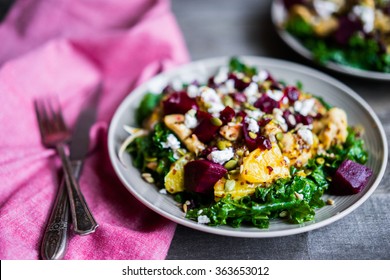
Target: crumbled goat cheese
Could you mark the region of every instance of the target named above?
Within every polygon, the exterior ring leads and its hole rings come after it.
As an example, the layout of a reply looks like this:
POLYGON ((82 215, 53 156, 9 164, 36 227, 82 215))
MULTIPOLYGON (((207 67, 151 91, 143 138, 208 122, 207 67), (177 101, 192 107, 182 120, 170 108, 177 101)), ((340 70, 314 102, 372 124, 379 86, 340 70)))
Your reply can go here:
POLYGON ((192 84, 187 87, 187 95, 191 98, 197 98, 195 97, 199 96, 200 92, 198 87, 194 85, 193 86, 192 84))
POLYGON ((257 133, 259 132, 260 128, 256 120, 250 117, 246 116, 245 119, 245 123, 248 124, 248 130, 252 132, 257 133))
POLYGON ((364 32, 368 33, 372 31, 374 29, 375 13, 374 9, 372 7, 360 5, 358 5, 353 7, 352 12, 355 15, 359 18, 360 18, 363 23, 363 28, 364 32))
POLYGON ((259 120, 264 114, 264 112, 263 112, 259 109, 255 110, 245 110, 246 113, 248 117, 252 118, 256 120, 259 120))
POLYGON ((229 160, 234 157, 234 155, 233 148, 229 147, 231 148, 226 148, 228 149, 214 151, 209 154, 207 158, 212 161, 219 164, 223 164, 229 160))
POLYGON ((283 98, 284 94, 282 91, 278 90, 267 90, 267 95, 272 99, 276 101, 280 101, 283 98))
POLYGON ((302 101, 298 101, 300 100, 294 102, 294 110, 304 116, 306 116, 312 111, 315 104, 315 102, 314 98, 309 98, 311 99, 306 99, 302 101))
POLYGON ((324 19, 328 19, 332 14, 338 10, 338 8, 337 4, 331 1, 318 0, 314 0, 313 3, 314 8, 317 13, 320 17, 324 19))
POLYGON ((283 116, 283 111, 278 108, 274 108, 273 111, 274 118, 280 123, 278 124, 282 124, 286 123, 286 122, 283 116))
POLYGON ((228 78, 229 68, 227 67, 221 67, 216 75, 215 75, 214 79, 214 83, 217 84, 221 84, 227 80, 228 78))
POLYGON ((225 107, 222 102, 221 99, 215 90, 211 88, 205 86, 200 88, 201 96, 202 100, 209 105, 208 110, 209 114, 210 112, 213 116, 217 117, 219 116, 219 112, 223 110, 225 107))
POLYGON ((250 104, 253 104, 257 100, 259 96, 258 85, 256 83, 252 82, 253 83, 250 83, 248 87, 245 88, 244 92, 245 96, 246 94, 247 100, 250 104))
POLYGON ((297 132, 297 133, 308 145, 312 145, 313 143, 313 136, 312 132, 308 129, 304 127, 301 127, 297 132))
POLYGON ((160 188, 159 193, 163 194, 167 194, 167 193, 166 189, 161 189, 160 188))
POLYGON ((177 159, 180 157, 177 151, 180 147, 180 142, 173 134, 169 134, 167 137, 167 138, 166 142, 162 142, 161 144, 164 149, 169 148, 173 150, 174 154, 174 158, 177 159))
POLYGON ((202 215, 198 216, 197 222, 200 224, 207 224, 211 221, 210 220, 206 215, 202 215))
POLYGON ((252 77, 252 81, 257 83, 258 82, 264 82, 268 77, 268 73, 264 70, 260 70, 257 74, 252 77))
POLYGON ((218 89, 217 89, 219 93, 226 94, 232 93, 235 92, 235 84, 234 80, 230 79, 224 83, 220 85, 218 89))
POLYGON ((186 127, 191 129, 196 127, 198 124, 198 123, 197 119, 195 115, 197 110, 191 109, 185 115, 184 123, 186 127))
POLYGON ((225 84, 226 87, 229 93, 231 93, 235 91, 235 81, 232 79, 230 79, 226 81, 225 84))

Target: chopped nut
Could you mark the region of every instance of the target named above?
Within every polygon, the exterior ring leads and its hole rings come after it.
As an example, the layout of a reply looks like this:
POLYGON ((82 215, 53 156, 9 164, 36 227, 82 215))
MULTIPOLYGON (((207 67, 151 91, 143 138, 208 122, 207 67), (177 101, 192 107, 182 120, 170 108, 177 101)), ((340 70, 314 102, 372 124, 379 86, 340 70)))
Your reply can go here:
POLYGON ((302 200, 303 200, 304 197, 303 194, 302 194, 295 192, 294 195, 295 195, 297 199, 302 200))
POLYGON ((279 217, 283 218, 287 217, 288 213, 287 211, 283 211, 279 213, 279 217))
POLYGON ((333 205, 334 204, 334 200, 333 199, 329 199, 326 201, 327 205, 333 205))
POLYGON ((154 183, 154 180, 151 174, 149 173, 142 173, 141 175, 144 180, 149 183, 154 183))

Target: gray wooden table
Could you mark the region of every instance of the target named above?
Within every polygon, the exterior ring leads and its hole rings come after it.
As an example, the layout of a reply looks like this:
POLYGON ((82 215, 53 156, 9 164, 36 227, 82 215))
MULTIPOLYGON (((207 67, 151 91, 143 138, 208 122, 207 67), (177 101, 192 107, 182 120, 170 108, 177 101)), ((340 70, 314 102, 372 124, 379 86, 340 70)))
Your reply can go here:
MULTIPOLYGON (((390 168, 389 164, 386 173, 379 187, 365 203, 349 215, 331 225, 306 233, 285 237, 261 239, 236 238, 213 235, 190 229, 179 225, 170 248, 167 259, 327 259, 390 259, 390 168)), ((302 59, 287 47, 274 32, 270 17, 270 0, 196 0, 172 0, 172 7, 185 38, 192 60, 227 55, 253 55, 277 58, 300 63, 313 67, 311 63, 302 59)), ((390 83, 364 80, 324 71, 349 86, 362 96, 373 108, 382 122, 388 138, 390 134, 390 83)))

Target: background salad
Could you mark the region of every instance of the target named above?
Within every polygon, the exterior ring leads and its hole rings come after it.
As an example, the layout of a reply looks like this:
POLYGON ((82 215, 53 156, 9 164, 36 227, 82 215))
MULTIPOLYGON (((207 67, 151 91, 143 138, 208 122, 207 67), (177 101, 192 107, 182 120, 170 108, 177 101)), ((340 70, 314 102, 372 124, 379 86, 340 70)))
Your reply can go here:
POLYGON ((340 64, 360 69, 388 73, 390 73, 390 1, 386 0, 283 0, 284 6, 286 7, 288 14, 284 27, 287 31, 300 40, 303 45, 312 52, 314 59, 322 63, 330 61, 340 64))

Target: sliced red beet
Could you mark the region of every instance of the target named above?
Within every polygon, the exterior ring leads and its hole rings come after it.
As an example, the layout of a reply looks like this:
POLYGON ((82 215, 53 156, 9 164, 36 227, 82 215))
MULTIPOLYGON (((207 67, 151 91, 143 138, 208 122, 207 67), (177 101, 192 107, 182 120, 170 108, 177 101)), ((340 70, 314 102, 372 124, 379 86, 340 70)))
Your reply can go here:
POLYGON ((310 116, 304 116, 298 113, 297 113, 293 116, 295 117, 296 123, 301 123, 305 125, 308 125, 313 123, 314 118, 310 116))
POLYGON ((363 28, 362 22, 357 18, 352 18, 348 16, 343 16, 339 18, 339 28, 334 32, 333 37, 335 41, 339 44, 344 45, 346 45, 353 34, 358 31, 361 31, 363 28))
POLYGON ((280 108, 280 106, 279 102, 273 99, 266 94, 264 94, 254 103, 254 107, 259 108, 264 112, 268 114, 272 113, 273 109, 276 108, 280 108))
POLYGON ((231 73, 228 75, 228 79, 232 79, 234 82, 234 86, 238 91, 242 91, 249 86, 250 82, 246 82, 238 78, 235 74, 231 73))
POLYGON ((222 165, 206 160, 195 160, 187 163, 184 167, 184 182, 185 188, 191 191, 199 193, 208 193, 212 191, 215 183, 225 175, 227 171, 222 165))
POLYGON ((371 169, 361 164, 355 162, 351 160, 345 160, 339 167, 333 177, 331 186, 330 187, 330 193, 338 195, 350 195, 355 194, 360 192, 364 189, 373 173, 371 169))
POLYGON ((220 112, 220 118, 224 125, 225 124, 226 124, 232 120, 235 115, 235 110, 228 106, 226 106, 225 109, 220 112))
POLYGON ((169 95, 163 102, 163 107, 164 115, 175 114, 184 114, 190 110, 191 109, 197 109, 198 107, 195 100, 189 97, 186 92, 182 91, 180 92, 174 92, 169 95))
POLYGON ((299 99, 300 93, 298 89, 294 86, 287 86, 283 91, 285 96, 287 97, 290 103, 293 103, 299 99))
POLYGON ((193 132, 201 142, 206 143, 210 142, 213 139, 219 128, 219 127, 212 124, 211 121, 212 115, 207 112, 201 111, 199 110, 197 113, 197 118, 199 122, 198 126, 195 128, 193 132))
POLYGON ((250 151, 252 151, 256 149, 256 148, 260 148, 264 150, 266 149, 268 150, 272 148, 272 145, 269 139, 266 137, 262 135, 257 134, 257 137, 254 139, 249 136, 248 124, 246 124, 245 120, 243 120, 242 125, 243 132, 245 143, 249 150, 250 151))

